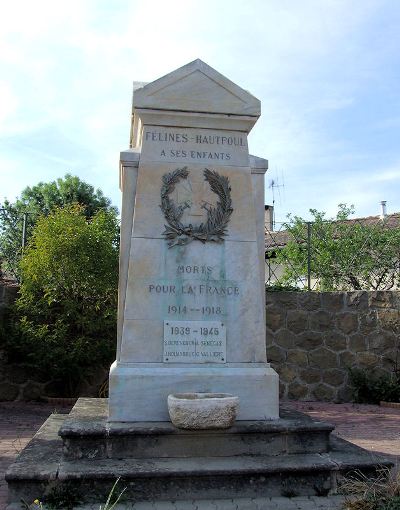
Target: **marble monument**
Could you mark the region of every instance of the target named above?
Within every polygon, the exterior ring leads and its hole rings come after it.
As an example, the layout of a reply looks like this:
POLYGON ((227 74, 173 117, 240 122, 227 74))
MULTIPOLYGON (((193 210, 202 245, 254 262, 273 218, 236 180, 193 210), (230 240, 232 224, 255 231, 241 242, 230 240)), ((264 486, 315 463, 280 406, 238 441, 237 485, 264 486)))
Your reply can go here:
POLYGON ((247 136, 260 115, 260 101, 200 60, 196 60, 175 71, 134 91, 131 142, 131 148, 121 153, 120 178, 122 205, 118 335, 117 357, 110 371, 109 418, 111 422, 169 421, 167 402, 168 394, 188 392, 225 392, 240 397, 238 420, 278 419, 278 375, 267 363, 265 339, 264 262, 264 174, 267 168, 267 160, 249 155, 247 136))

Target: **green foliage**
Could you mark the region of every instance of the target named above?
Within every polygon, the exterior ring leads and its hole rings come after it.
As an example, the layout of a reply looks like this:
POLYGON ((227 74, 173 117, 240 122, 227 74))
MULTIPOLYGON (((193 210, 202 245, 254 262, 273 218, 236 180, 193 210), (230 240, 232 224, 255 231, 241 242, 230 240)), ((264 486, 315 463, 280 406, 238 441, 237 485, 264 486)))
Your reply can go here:
POLYGON ((54 210, 46 217, 42 215, 34 229, 28 246, 24 253, 20 264, 22 279, 19 298, 16 303, 13 333, 6 345, 10 360, 36 365, 47 377, 62 380, 64 384, 64 396, 72 396, 86 368, 109 364, 113 358, 116 330, 117 284, 118 272, 118 225, 114 214, 104 210, 97 212, 90 221, 86 219, 84 207, 76 205, 54 210))
POLYGON ((66 483, 57 485, 51 489, 49 493, 44 496, 42 503, 50 510, 72 510, 81 503, 81 501, 79 493, 72 483, 66 483))
POLYGON ((399 264, 400 226, 389 228, 384 221, 368 222, 348 219, 354 211, 353 207, 348 207, 341 203, 336 218, 327 220, 324 213, 311 208, 313 219, 308 233, 307 222, 299 216, 290 217, 284 227, 292 239, 282 249, 276 250, 277 262, 284 266, 283 284, 295 285, 302 276, 303 280, 308 272, 308 235, 310 232, 310 250, 311 278, 317 282, 318 290, 324 291, 347 290, 389 290, 400 283, 399 264))
POLYGON ((394 496, 387 501, 383 502, 384 503, 379 503, 378 510, 400 510, 400 495, 396 496, 394 496))
MULTIPOLYGON (((43 497, 41 502, 37 498, 32 504, 28 504, 24 499, 21 500, 22 506, 25 510, 42 510, 46 509, 51 510, 72 510, 82 503, 81 496, 79 491, 71 481, 53 486, 43 497)), ((126 487, 125 487, 117 494, 117 487, 121 478, 119 477, 113 485, 109 493, 105 505, 100 505, 99 510, 114 510, 122 500, 126 487)))
POLYGON ((353 396, 355 401, 359 403, 378 404, 382 401, 391 402, 400 402, 400 375, 397 371, 387 375, 375 376, 373 372, 359 369, 349 369, 350 378, 353 388, 353 396))
POLYGON ((34 226, 41 215, 48 215, 55 208, 75 203, 82 205, 85 217, 89 219, 99 210, 105 210, 116 216, 117 212, 116 208, 112 207, 110 199, 104 196, 101 190, 97 189, 76 177, 66 173, 65 177, 48 183, 41 182, 34 186, 25 188, 13 204, 7 200, 0 206, 0 261, 3 269, 15 277, 19 277, 19 263, 22 251, 23 227, 25 214, 26 239, 29 239, 34 226))

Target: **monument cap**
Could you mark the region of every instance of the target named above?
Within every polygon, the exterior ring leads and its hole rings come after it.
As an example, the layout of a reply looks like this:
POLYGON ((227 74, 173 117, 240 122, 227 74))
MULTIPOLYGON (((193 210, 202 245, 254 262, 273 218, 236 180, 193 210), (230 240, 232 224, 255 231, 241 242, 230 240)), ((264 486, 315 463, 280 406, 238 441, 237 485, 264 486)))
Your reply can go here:
POLYGON ((193 112, 249 116, 258 118, 261 113, 261 104, 259 100, 201 60, 197 59, 154 81, 134 90, 133 95, 133 109, 152 109, 193 112))

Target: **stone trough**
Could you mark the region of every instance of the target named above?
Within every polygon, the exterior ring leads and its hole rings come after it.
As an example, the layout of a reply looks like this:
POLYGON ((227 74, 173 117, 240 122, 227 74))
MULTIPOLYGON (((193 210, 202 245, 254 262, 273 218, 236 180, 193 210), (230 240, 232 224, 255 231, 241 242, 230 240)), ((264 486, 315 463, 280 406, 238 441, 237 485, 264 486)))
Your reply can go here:
POLYGON ((184 393, 182 394, 172 394, 168 396, 168 408, 171 421, 176 427, 190 430, 201 429, 225 429, 232 426, 236 418, 239 405, 239 398, 230 394, 222 393, 184 393))

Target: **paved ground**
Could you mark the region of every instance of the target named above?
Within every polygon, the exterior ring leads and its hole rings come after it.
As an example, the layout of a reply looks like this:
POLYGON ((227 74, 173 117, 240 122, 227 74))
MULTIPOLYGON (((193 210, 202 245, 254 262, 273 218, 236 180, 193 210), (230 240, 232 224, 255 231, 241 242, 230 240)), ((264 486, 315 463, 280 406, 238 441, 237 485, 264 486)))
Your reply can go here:
POLYGON ((312 417, 326 421, 336 426, 335 433, 340 437, 368 450, 378 453, 383 453, 392 457, 397 466, 400 462, 400 409, 388 408, 370 405, 352 404, 335 404, 320 402, 286 402, 284 405, 308 414, 312 417))
POLYGON ((4 510, 6 506, 7 496, 7 485, 4 479, 4 474, 9 464, 11 464, 20 451, 24 448, 38 429, 51 413, 55 412, 69 412, 68 408, 63 410, 59 409, 55 410, 53 405, 38 403, 12 402, 0 402, 0 510, 4 510))
MULTIPOLYGON (((286 406, 306 413, 316 418, 335 424, 337 435, 371 451, 392 455, 395 461, 400 461, 400 409, 396 409, 354 404, 331 404, 316 402, 285 402, 286 406)), ((50 404, 30 403, 12 403, 0 402, 0 510, 6 507, 7 487, 4 478, 4 473, 7 467, 24 447, 51 412, 68 412, 67 408, 55 410, 50 404)), ((319 508, 312 498, 307 501, 298 501, 296 506, 290 508, 319 508)), ((266 508, 284 508, 271 502, 266 508)), ((249 508, 256 510, 258 506, 251 506, 249 501, 249 508)), ((229 507, 235 509, 235 505, 229 507)))
MULTIPOLYGON (((304 497, 286 498, 282 497, 266 498, 242 498, 239 500, 232 499, 220 500, 206 500, 168 501, 148 502, 132 504, 117 504, 113 510, 337 510, 342 508, 343 498, 339 496, 334 497, 304 497)), ((87 505, 76 508, 76 510, 99 510, 98 505, 87 505)))

